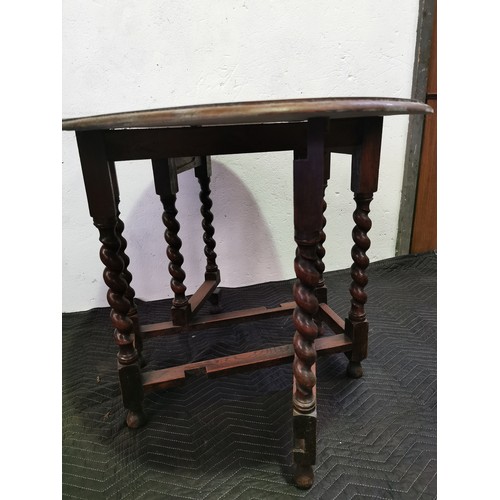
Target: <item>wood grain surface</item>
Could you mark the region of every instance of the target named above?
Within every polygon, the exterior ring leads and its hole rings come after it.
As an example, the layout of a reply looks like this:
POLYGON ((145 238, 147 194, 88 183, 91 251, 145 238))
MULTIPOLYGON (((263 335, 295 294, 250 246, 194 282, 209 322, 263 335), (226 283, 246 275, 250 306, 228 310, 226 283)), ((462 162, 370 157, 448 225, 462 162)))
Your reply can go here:
POLYGON ((102 129, 168 127, 181 126, 227 125, 249 123, 264 123, 288 121, 301 121, 317 117, 342 118, 365 116, 383 116, 388 115, 432 113, 432 108, 418 101, 404 99, 360 97, 361 98, 327 98, 305 99, 262 101, 216 104, 189 106, 117 113, 68 119, 62 121, 62 130, 93 130, 102 129))

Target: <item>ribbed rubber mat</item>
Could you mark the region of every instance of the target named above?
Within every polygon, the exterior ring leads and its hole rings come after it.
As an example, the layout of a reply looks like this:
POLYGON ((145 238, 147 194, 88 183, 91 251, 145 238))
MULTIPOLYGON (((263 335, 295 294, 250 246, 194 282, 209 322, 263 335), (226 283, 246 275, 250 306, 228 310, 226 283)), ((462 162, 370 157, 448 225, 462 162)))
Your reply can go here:
MULTIPOLYGON (((182 387, 151 393, 144 400, 149 423, 138 431, 129 430, 125 424, 116 368, 116 348, 113 342, 108 308, 63 315, 63 462, 62 467, 63 497, 82 499, 283 499, 287 498, 350 499, 436 499, 436 257, 433 253, 385 260, 369 265, 366 310, 370 324, 369 357, 363 364, 365 377, 355 380, 345 378, 346 359, 343 353, 320 358, 318 365, 318 444, 314 486, 308 491, 297 490, 292 483, 291 364, 213 379, 190 378, 182 387)), ((293 336, 292 318, 287 317, 144 341, 148 370, 288 343, 293 336)), ((221 300, 224 311, 263 305, 271 306, 291 300, 291 281, 234 289, 222 289, 221 300)), ((349 309, 349 270, 326 273, 329 305, 343 317, 349 309)), ((139 313, 143 324, 169 319, 169 301, 139 303, 139 313)))

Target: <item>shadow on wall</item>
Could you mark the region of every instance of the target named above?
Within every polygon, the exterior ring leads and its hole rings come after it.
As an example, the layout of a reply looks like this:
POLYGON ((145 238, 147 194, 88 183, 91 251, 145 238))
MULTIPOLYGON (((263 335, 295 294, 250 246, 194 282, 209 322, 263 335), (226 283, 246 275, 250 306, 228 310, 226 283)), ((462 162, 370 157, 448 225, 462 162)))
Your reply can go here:
MULTIPOLYGON (((211 196, 213 207, 217 263, 221 272, 221 286, 232 287, 272 280, 277 276, 283 275, 277 250, 267 223, 254 197, 245 184, 221 160, 212 160, 211 196)), ((127 206, 121 185, 120 189, 122 201, 120 205, 121 217, 125 224, 124 236, 127 241, 127 254, 130 259, 129 269, 133 276, 132 285, 139 299, 149 301, 172 297, 166 252, 167 245, 164 238, 165 228, 162 221, 162 205, 151 181, 140 197, 133 205, 127 206)), ((206 263, 201 221, 199 193, 200 188, 193 169, 179 175, 179 191, 177 195, 177 219, 180 223, 181 253, 184 258, 183 268, 186 274, 187 295, 192 294, 203 281, 206 263)), ((120 183, 120 166, 117 165, 117 175, 120 183)), ((102 283, 103 297, 108 289, 102 283)), ((293 261, 289 268, 293 270, 293 261)))

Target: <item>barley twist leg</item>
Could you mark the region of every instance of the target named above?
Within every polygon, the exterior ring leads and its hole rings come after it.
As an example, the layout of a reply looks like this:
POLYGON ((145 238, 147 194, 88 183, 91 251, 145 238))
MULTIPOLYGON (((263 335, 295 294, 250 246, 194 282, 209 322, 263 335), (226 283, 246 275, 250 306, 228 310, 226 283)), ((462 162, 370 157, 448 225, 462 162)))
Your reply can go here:
POLYGON ((347 371, 348 376, 355 378, 361 377, 363 373, 360 361, 366 357, 368 326, 364 307, 367 300, 365 289, 368 282, 366 271, 369 264, 369 260, 366 253, 370 246, 370 240, 367 233, 371 229, 372 223, 368 215, 370 210, 369 206, 373 198, 372 193, 356 193, 354 198, 356 202, 356 208, 353 215, 355 226, 352 233, 354 244, 351 253, 353 260, 351 271, 352 282, 350 286, 351 306, 346 325, 347 332, 353 339, 355 346, 351 354, 347 371))
POLYGON ((124 262, 120 254, 120 240, 116 230, 118 223, 117 218, 104 222, 96 222, 95 224, 99 231, 101 245, 100 256, 101 260, 105 266, 103 277, 108 288, 107 299, 111 309, 111 320, 114 327, 114 339, 119 350, 117 355, 121 389, 124 405, 128 410, 127 419, 127 425, 132 428, 136 428, 144 424, 146 419, 142 408, 143 392, 138 362, 139 356, 134 344, 133 322, 129 315, 130 303, 126 295, 128 285, 123 274, 124 262))
POLYGON ((213 223, 214 217, 211 210, 213 203, 210 196, 211 192, 210 187, 210 178, 208 175, 203 177, 199 176, 198 180, 201 188, 199 198, 202 204, 200 211, 202 216, 202 227, 204 231, 203 238, 205 245, 204 252, 207 260, 206 269, 207 278, 217 276, 218 271, 218 267, 216 263, 216 259, 217 255, 215 251, 216 243, 214 239, 215 230, 212 223, 213 223))
MULTIPOLYGON (((326 240, 326 235, 324 230, 326 223, 325 213, 327 208, 327 204, 324 198, 324 193, 323 191, 322 213, 323 211, 322 221, 322 225, 320 233, 320 239, 317 248, 317 259, 315 263, 316 268, 319 274, 319 279, 317 287, 315 289, 315 293, 320 303, 327 303, 327 289, 323 274, 325 270, 325 266, 323 259, 326 254, 324 244, 326 240)), ((322 336, 324 333, 324 327, 321 321, 318 318, 317 322, 318 328, 318 336, 322 336)), ((326 183, 325 188, 326 190, 326 183)))
POLYGON ((180 229, 180 225, 176 217, 178 212, 175 205, 176 201, 176 194, 160 196, 164 210, 162 219, 166 229, 164 234, 167 245, 167 256, 169 260, 169 272, 171 276, 171 288, 174 294, 174 298, 172 304, 172 320, 177 324, 184 324, 187 322, 189 305, 188 300, 185 294, 186 290, 184 283, 186 275, 181 265, 184 263, 184 258, 180 251, 182 242, 178 235, 180 229))
POLYGON ((316 396, 315 387, 316 383, 315 366, 317 356, 314 341, 318 334, 318 325, 315 319, 319 303, 315 293, 315 289, 320 278, 316 265, 316 258, 317 244, 309 245, 299 244, 295 261, 295 270, 298 279, 293 290, 296 307, 293 315, 293 319, 296 330, 293 341, 295 355, 293 363, 294 387, 293 399, 295 444, 294 449, 294 460, 296 464, 295 480, 298 487, 303 488, 309 488, 312 484, 314 476, 312 466, 315 460, 316 448, 315 438, 316 430, 316 396))
POLYGON ((130 260, 125 251, 127 247, 127 242, 123 235, 124 228, 124 224, 122 220, 119 216, 119 212, 117 209, 118 220, 117 218, 116 233, 120 243, 120 247, 119 254, 124 264, 124 268, 122 273, 123 277, 127 283, 127 289, 124 296, 129 300, 130 306, 128 315, 132 321, 133 325, 134 339, 134 344, 138 353, 139 359, 139 363, 141 367, 145 366, 145 362, 142 355, 143 345, 139 323, 137 306, 135 302, 135 290, 132 288, 131 283, 133 278, 131 273, 128 268, 130 260))

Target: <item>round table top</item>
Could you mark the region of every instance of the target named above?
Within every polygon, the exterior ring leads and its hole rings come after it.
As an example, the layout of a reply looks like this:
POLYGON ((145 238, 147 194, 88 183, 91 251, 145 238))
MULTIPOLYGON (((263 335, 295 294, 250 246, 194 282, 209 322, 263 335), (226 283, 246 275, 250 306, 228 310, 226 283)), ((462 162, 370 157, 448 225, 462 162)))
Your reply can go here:
POLYGON ((322 98, 257 101, 189 106, 117 113, 66 119, 62 121, 62 130, 95 130, 133 128, 147 128, 216 125, 226 125, 302 121, 317 117, 340 118, 432 113, 432 108, 424 103, 408 99, 358 97, 354 98, 322 98))

